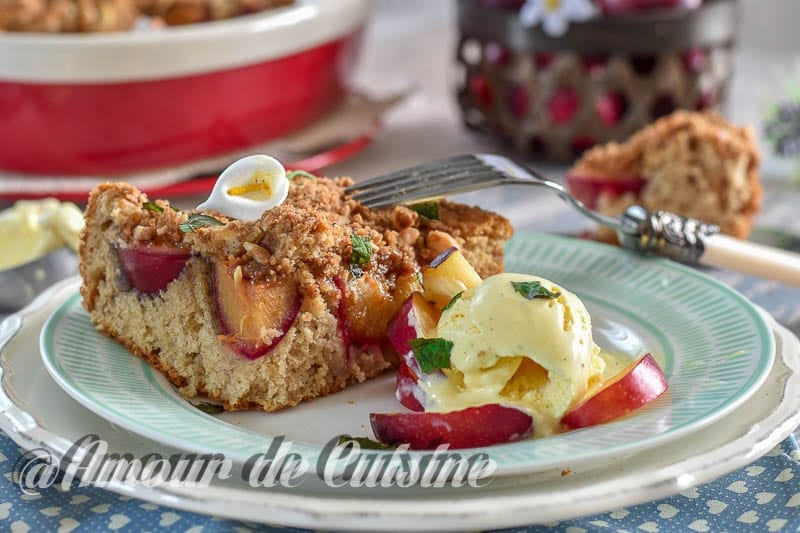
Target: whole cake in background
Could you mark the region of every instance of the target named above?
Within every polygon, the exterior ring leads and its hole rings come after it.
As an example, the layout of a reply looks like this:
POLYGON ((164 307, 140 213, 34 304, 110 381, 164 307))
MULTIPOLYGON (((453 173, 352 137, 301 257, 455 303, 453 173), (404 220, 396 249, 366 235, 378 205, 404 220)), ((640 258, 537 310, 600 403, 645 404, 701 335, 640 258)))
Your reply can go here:
MULTIPOLYGON (((610 216, 619 216, 632 204, 639 204, 649 210, 664 210, 719 225, 723 232, 743 239, 747 237, 760 206, 762 191, 759 176, 759 156, 754 135, 749 128, 735 126, 717 114, 680 111, 659 120, 636 133, 623 143, 610 142, 587 151, 569 170, 567 180, 569 190, 590 207, 610 216)), ((614 238, 602 229, 600 237, 614 238)))
POLYGON ((153 16, 155 24, 177 25, 223 19, 256 12, 275 7, 291 4, 293 0, 71 0, 0 0, 0 30, 51 33, 123 31, 132 29, 141 15, 153 16))
MULTIPOLYGON (((90 194, 79 253, 83 303, 96 327, 163 372, 188 397, 206 395, 230 409, 256 408, 271 411, 331 393, 397 366, 397 357, 386 341, 388 324, 408 296, 421 289, 419 272, 431 259, 452 246, 458 246, 483 277, 502 271, 503 246, 513 233, 509 221, 498 215, 474 208, 443 201, 418 212, 403 206, 373 211, 346 196, 343 187, 352 181, 297 177, 289 182, 286 200, 251 221, 234 219, 211 210, 181 212, 163 200, 151 201, 134 187, 123 183, 101 185, 90 194)), ((264 193, 252 183, 226 190, 228 195, 264 193)))
POLYGON ((167 25, 178 25, 224 19, 257 12, 276 7, 292 4, 294 0, 137 0, 138 7, 143 14, 163 20, 167 25))

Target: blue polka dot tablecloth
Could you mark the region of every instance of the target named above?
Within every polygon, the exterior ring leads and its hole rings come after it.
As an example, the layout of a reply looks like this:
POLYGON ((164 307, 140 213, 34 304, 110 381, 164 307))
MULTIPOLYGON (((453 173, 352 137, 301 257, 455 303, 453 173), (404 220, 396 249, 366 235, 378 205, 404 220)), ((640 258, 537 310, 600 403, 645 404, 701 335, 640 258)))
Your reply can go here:
MULTIPOLYGON (((544 526, 521 527, 502 531, 513 532, 555 531, 575 533, 587 531, 642 532, 800 532, 800 447, 795 437, 789 437, 756 462, 711 482, 661 500, 544 526)), ((296 529, 272 528, 261 525, 221 519, 172 509, 92 487, 60 491, 57 484, 38 493, 24 494, 15 481, 15 466, 22 452, 8 436, 0 434, 0 531, 23 532, 52 531, 62 533, 73 531, 171 531, 192 532, 301 531, 296 529)), ((800 334, 800 290, 729 272, 716 271, 712 274, 733 286, 751 300, 766 309, 779 321, 796 334, 800 334)), ((796 216, 800 190, 791 195, 781 192, 767 211, 782 225, 789 221, 797 226, 792 230, 800 235, 800 220, 796 216)), ((764 243, 800 251, 800 239, 764 240, 764 243)))
MULTIPOLYGON (((551 531, 576 533, 586 531, 622 531, 635 532, 684 531, 708 532, 737 531, 800 531, 800 446, 791 436, 758 461, 742 469, 711 482, 662 500, 550 525, 511 529, 502 531, 551 531)), ((30 494, 23 493, 15 482, 14 467, 22 452, 6 435, 0 438, 0 465, 3 475, 0 479, 0 530, 21 533, 29 531, 55 531, 62 533, 73 531, 180 531, 190 533, 225 531, 301 531, 296 529, 274 528, 179 511, 93 487, 59 490, 54 487, 30 494)))

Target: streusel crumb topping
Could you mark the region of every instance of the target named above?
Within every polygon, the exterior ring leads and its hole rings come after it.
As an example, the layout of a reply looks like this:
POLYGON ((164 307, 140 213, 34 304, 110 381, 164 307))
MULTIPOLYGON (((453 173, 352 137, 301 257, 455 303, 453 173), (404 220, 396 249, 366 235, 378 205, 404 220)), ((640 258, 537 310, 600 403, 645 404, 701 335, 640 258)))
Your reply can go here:
MULTIPOLYGON (((434 233, 444 233, 457 245, 477 236, 505 242, 513 232, 507 219, 481 209, 440 201, 440 220, 430 220, 403 206, 372 210, 345 195, 343 187, 354 183, 350 178, 329 179, 296 177, 292 182, 286 203, 264 213, 259 221, 251 222, 234 220, 214 212, 206 213, 224 222, 223 226, 202 227, 192 232, 182 232, 179 225, 187 219, 187 213, 175 211, 164 199, 152 202, 161 210, 142 208, 149 198, 132 187, 117 189, 124 192, 118 200, 117 209, 125 212, 125 216, 114 216, 124 224, 119 231, 125 243, 189 247, 204 256, 226 259, 230 264, 240 266, 245 277, 251 279, 293 276, 301 262, 314 277, 331 279, 348 268, 352 251, 351 236, 369 237, 374 253, 362 270, 378 275, 390 283, 399 276, 407 276, 441 251, 428 236, 434 233)), ((477 270, 487 275, 497 267, 477 264, 477 270)))

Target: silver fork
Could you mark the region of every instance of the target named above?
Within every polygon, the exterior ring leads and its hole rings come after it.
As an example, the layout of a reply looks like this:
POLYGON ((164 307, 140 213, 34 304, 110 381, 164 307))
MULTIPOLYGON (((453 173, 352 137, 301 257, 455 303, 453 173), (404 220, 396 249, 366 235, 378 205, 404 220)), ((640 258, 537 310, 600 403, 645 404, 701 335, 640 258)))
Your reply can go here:
POLYGON ((622 246, 641 253, 661 255, 681 262, 727 268, 800 286, 800 255, 736 239, 719 234, 719 227, 664 211, 648 211, 640 206, 632 206, 619 218, 610 217, 591 210, 573 196, 560 184, 548 179, 537 171, 523 166, 501 156, 488 154, 469 154, 424 164, 383 175, 350 186, 345 191, 371 209, 399 204, 412 204, 501 185, 516 185, 542 187, 554 191, 571 206, 592 220, 615 230, 622 246))
POLYGON ((586 216, 600 223, 621 231, 626 228, 620 220, 606 216, 589 209, 580 201, 574 197, 559 183, 549 180, 534 169, 525 169, 507 158, 501 156, 484 154, 467 154, 453 157, 397 171, 367 180, 348 187, 346 191, 366 206, 375 208, 398 204, 413 204, 448 196, 503 185, 523 185, 549 188, 586 216))

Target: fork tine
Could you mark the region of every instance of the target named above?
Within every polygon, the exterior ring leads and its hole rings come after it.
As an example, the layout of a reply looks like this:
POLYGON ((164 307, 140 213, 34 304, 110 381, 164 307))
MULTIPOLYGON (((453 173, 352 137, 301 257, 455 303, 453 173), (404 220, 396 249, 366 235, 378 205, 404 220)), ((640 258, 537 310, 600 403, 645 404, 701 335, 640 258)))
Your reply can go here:
POLYGON ((468 176, 485 170, 485 166, 478 162, 473 163, 455 164, 442 168, 433 168, 419 171, 416 167, 409 169, 390 180, 386 180, 356 191, 352 196, 356 199, 363 200, 386 191, 392 190, 400 192, 413 189, 425 183, 432 183, 453 176, 468 176))
POLYGON ((383 207, 399 203, 409 204, 435 199, 454 194, 464 193, 491 187, 506 182, 507 178, 498 172, 491 171, 467 177, 433 183, 425 187, 421 187, 414 191, 396 194, 391 191, 364 202, 369 208, 383 207))
POLYGON ((484 169, 479 172, 472 170, 444 175, 436 179, 427 179, 419 180, 412 184, 407 184, 400 181, 392 187, 382 189, 374 192, 370 191, 365 194, 353 196, 355 199, 368 205, 372 205, 390 199, 397 203, 406 203, 407 199, 430 195, 429 191, 438 190, 444 188, 456 188, 467 179, 471 182, 482 181, 497 175, 496 171, 489 169, 484 169))
POLYGON ((403 169, 357 183, 346 188, 346 192, 365 191, 374 187, 383 185, 388 183, 393 184, 396 180, 405 179, 418 176, 424 176, 430 173, 438 171, 445 173, 451 172, 455 168, 460 168, 466 165, 482 165, 481 161, 471 155, 461 155, 428 163, 409 168, 403 169))

